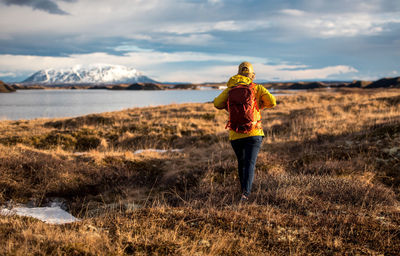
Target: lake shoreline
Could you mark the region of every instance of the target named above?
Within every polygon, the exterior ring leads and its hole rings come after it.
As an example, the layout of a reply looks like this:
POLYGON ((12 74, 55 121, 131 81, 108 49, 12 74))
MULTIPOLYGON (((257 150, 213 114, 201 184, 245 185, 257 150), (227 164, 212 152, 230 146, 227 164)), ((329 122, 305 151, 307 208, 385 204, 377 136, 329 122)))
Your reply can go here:
MULTIPOLYGON (((220 89, 226 86, 226 82, 212 83, 200 83, 196 84, 190 83, 160 83, 152 82, 142 83, 113 84, 73 84, 69 83, 65 84, 52 84, 52 85, 36 83, 15 83, 9 87, 15 90, 22 90, 37 89, 52 90, 60 88, 77 90, 82 89, 95 89, 118 90, 172 90, 176 89, 181 90, 195 90, 201 88, 220 89)), ((314 89, 339 88, 360 88, 364 89, 379 88, 400 88, 400 77, 386 77, 372 81, 361 80, 345 81, 311 81, 275 82, 255 82, 260 84, 269 89, 295 90, 314 89)))

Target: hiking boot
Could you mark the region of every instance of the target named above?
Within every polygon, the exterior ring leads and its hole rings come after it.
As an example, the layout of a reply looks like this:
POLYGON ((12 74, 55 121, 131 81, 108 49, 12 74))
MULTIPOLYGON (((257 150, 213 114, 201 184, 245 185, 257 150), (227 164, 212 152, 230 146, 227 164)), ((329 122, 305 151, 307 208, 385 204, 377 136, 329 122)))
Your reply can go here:
POLYGON ((247 203, 249 199, 248 198, 245 194, 242 194, 240 199, 240 203, 247 203))

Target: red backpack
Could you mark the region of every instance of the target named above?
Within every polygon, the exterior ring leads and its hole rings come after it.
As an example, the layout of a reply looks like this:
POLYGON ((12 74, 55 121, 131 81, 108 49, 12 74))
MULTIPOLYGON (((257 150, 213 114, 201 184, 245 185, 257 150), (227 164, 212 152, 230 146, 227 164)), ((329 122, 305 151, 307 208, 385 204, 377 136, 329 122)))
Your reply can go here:
POLYGON ((228 95, 227 107, 229 114, 229 120, 226 127, 236 132, 241 133, 249 133, 262 121, 258 120, 254 120, 255 110, 259 111, 254 90, 255 84, 251 83, 252 84, 239 84, 233 87, 229 90, 228 95))

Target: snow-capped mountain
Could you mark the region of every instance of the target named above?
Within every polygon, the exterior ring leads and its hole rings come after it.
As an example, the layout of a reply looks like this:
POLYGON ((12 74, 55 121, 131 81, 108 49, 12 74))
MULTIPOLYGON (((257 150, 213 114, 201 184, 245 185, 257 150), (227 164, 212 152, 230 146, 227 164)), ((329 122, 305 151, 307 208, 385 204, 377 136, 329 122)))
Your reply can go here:
POLYGON ((33 83, 50 85, 71 84, 116 84, 121 83, 156 82, 135 69, 117 65, 106 65, 98 64, 96 65, 92 65, 87 67, 77 66, 67 69, 51 69, 41 70, 35 73, 23 81, 22 83, 33 83))

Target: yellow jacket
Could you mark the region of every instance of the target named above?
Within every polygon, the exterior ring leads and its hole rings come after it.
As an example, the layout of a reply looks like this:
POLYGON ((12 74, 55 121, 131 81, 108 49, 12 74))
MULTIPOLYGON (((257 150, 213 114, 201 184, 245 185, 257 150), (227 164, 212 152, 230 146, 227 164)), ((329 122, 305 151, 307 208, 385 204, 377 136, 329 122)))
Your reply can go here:
MULTIPOLYGON (((227 88, 218 96, 214 100, 214 106, 218 109, 226 109, 227 105, 228 93, 230 89, 235 86, 239 83, 244 83, 249 84, 253 81, 249 78, 241 75, 236 75, 231 77, 227 84, 227 88)), ((271 108, 276 106, 276 101, 275 97, 271 94, 269 92, 263 85, 256 84, 255 88, 256 100, 260 110, 264 108, 271 108)), ((229 140, 234 140, 254 136, 264 136, 263 130, 261 127, 253 130, 249 133, 238 133, 231 130, 229 132, 229 140)), ((256 111, 255 116, 259 121, 261 118, 260 111, 256 111)))

